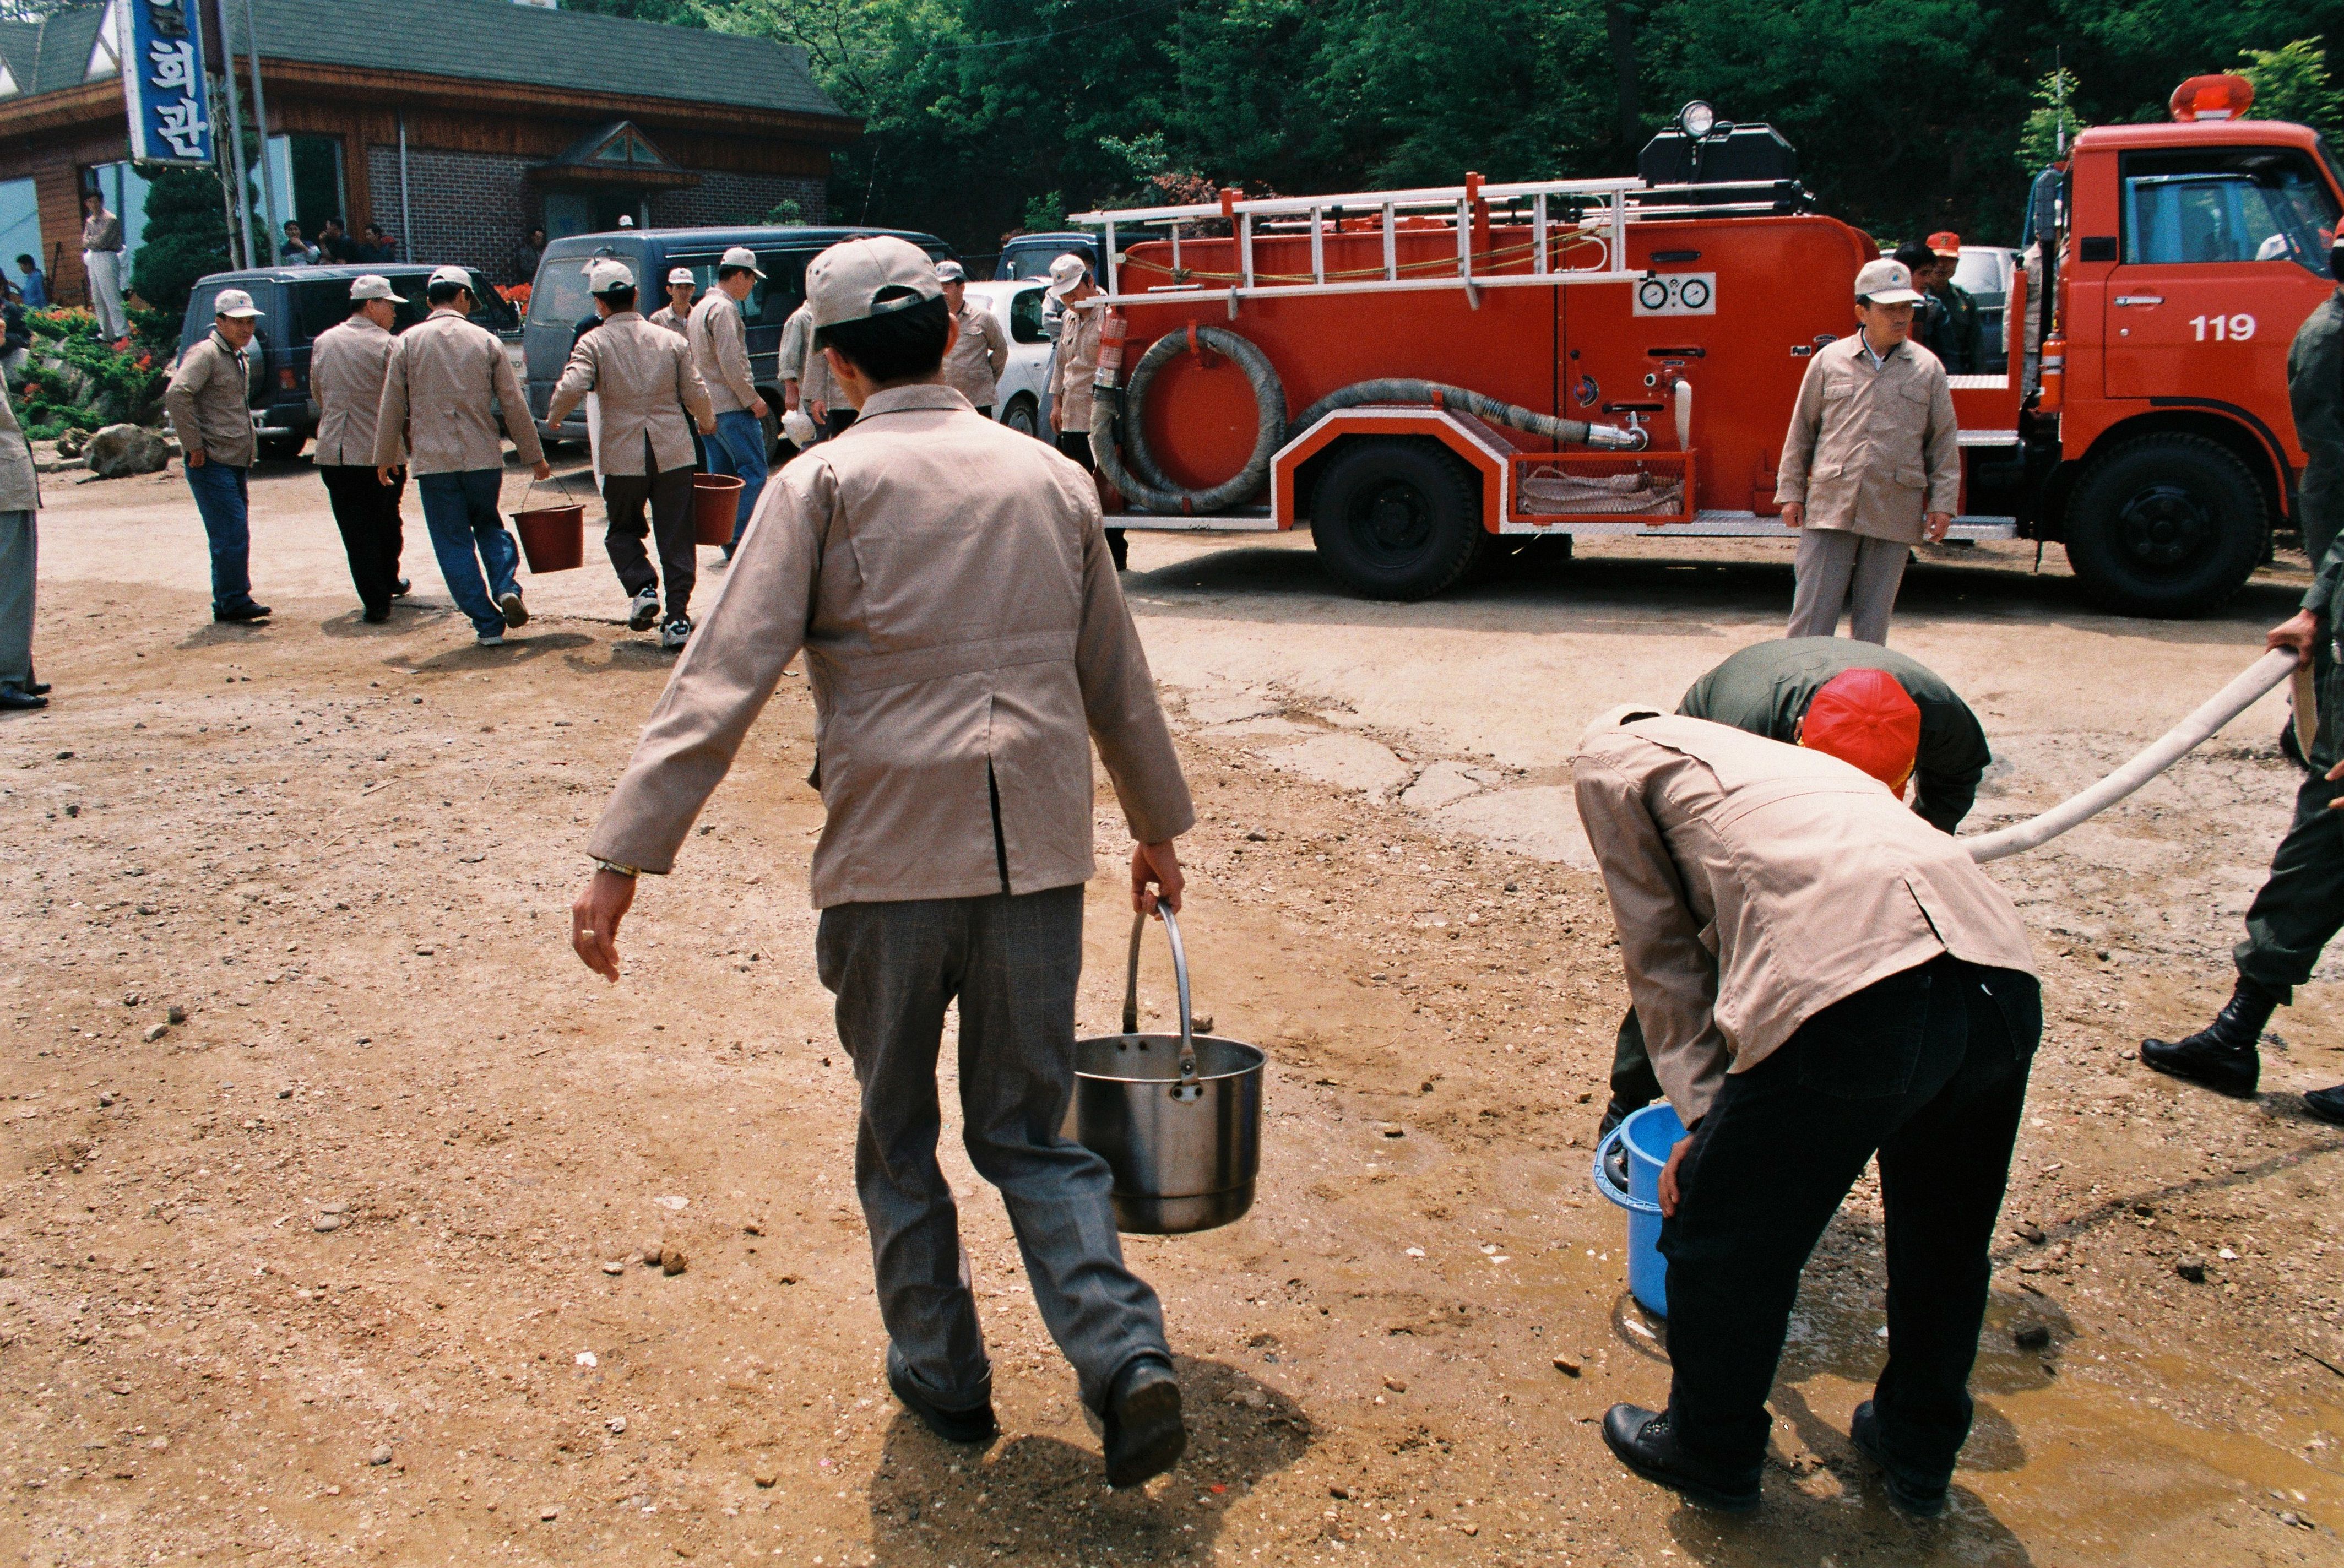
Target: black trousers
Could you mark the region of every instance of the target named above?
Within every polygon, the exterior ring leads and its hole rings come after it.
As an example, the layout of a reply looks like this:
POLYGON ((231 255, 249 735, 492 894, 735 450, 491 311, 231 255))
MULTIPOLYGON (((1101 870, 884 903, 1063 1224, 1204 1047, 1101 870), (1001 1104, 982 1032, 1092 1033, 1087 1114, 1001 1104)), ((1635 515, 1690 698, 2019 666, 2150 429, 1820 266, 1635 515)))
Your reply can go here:
POLYGON ((345 549, 353 582, 364 608, 369 612, 387 612, 395 592, 403 546, 403 531, 399 508, 405 487, 404 469, 392 485, 382 485, 372 465, 318 465, 345 549))
MULTIPOLYGON (((1087 471, 1096 474, 1096 468, 1087 431, 1059 431, 1055 443, 1058 450, 1076 462, 1087 471)), ((1105 531, 1114 563, 1119 572, 1127 564, 1127 544, 1124 529, 1108 526, 1105 531)))
POLYGON ((2291 1000, 2294 987, 2307 983, 2326 946, 2344 926, 2344 813, 2328 807, 2344 790, 2344 782, 2331 783, 2324 778, 2329 745, 2314 746, 2315 772, 2300 784, 2292 826, 2276 849, 2268 876, 2246 916, 2247 936, 2233 951, 2239 976, 2283 1002, 2291 1000))
POLYGON ((606 509, 606 550, 624 590, 631 597, 664 581, 667 618, 685 617, 696 579, 696 542, 693 515, 693 469, 679 468, 655 473, 636 475, 606 474, 602 484, 606 509), (648 531, 655 535, 660 566, 655 573, 645 548, 647 502, 651 512, 648 531))
POLYGON ((1916 1476, 1949 1476, 1973 1418, 1967 1388, 1990 1280, 1989 1242, 2002 1199, 2041 1021, 2040 993, 2033 976, 1942 956, 1869 986, 1817 1014, 1756 1067, 1729 1076, 1681 1168, 1678 1212, 1663 1222, 1659 1247, 1668 1261, 1671 1426, 1691 1448, 1726 1465, 1760 1465, 1771 1424, 1766 1405, 1804 1261, 1853 1183, 1876 1152, 1884 1209, 1889 1359, 1874 1392, 1885 1448, 1899 1470, 1916 1476))

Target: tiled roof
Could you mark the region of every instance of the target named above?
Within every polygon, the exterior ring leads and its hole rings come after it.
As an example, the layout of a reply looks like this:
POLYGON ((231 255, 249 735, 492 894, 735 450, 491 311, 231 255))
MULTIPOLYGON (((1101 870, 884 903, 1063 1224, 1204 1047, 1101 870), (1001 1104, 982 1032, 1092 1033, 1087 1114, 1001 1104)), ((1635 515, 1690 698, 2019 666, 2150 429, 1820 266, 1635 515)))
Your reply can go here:
MULTIPOLYGON (((514 4, 510 0, 249 0, 262 57, 600 94, 612 93, 834 117, 844 115, 813 81, 802 49, 765 39, 514 4)), ((25 95, 80 86, 103 11, 88 5, 57 13, 43 22, 0 24, 0 51, 25 95)), ((242 5, 228 7, 237 51, 246 49, 242 5)))

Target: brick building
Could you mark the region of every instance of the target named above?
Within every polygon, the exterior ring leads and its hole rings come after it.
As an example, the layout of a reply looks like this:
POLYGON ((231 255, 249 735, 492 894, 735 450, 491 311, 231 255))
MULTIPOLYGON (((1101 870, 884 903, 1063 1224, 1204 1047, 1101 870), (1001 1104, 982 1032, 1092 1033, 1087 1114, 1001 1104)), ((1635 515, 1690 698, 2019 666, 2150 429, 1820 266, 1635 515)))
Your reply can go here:
MULTIPOLYGON (((326 217, 341 217, 351 232, 378 222, 407 259, 462 262, 510 279, 516 246, 532 225, 557 236, 615 227, 622 215, 646 227, 757 222, 789 202, 808 223, 824 220, 829 154, 861 131, 813 83, 802 51, 770 41, 497 0, 248 0, 267 106, 274 222, 293 217, 313 238, 326 217)), ((144 179, 127 159, 126 119, 110 7, 90 4, 34 22, 0 23, 0 262, 14 278, 16 254, 39 255, 59 300, 82 299, 79 193, 96 187, 123 217, 134 250, 143 233, 144 179)), ((249 180, 256 213, 264 210, 244 0, 226 6, 254 171, 249 180)), ((225 128, 226 95, 215 90, 214 110, 225 128)))

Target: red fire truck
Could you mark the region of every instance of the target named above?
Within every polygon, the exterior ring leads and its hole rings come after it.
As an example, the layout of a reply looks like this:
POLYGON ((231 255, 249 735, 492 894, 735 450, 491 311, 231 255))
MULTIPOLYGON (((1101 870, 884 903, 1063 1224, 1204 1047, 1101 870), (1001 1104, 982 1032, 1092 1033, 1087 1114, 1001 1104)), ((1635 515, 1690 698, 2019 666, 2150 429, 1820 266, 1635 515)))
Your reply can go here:
MULTIPOLYGON (((1791 148, 1767 126, 1723 126, 1698 104, 1644 153, 1642 177, 1439 187, 1096 212, 1076 220, 1103 230, 1108 315, 1092 449, 1126 503, 1121 527, 1237 531, 1309 527, 1330 572, 1360 594, 1411 600, 1442 592, 1493 546, 1547 536, 1791 538, 1772 499, 1788 413, 1812 354, 1852 328, 1852 278, 1879 248, 1861 230, 1808 208, 1791 148)), ((2044 298, 2027 299, 2021 274, 2005 314, 2006 370, 1953 379, 1966 481, 1952 537, 2056 540, 2096 599, 2131 614, 2187 615, 2222 603, 2267 556, 2273 528, 2291 523, 2303 455, 2289 418, 2283 364, 2292 332, 2334 286, 2327 256, 2344 202, 2344 175, 2317 134, 2299 125, 2241 118, 2252 95, 2238 77, 2197 77, 2175 94, 2173 123, 2086 130, 2056 181, 2044 181, 2044 298), (2021 349, 2030 311, 2042 329, 2041 376, 2021 349)))

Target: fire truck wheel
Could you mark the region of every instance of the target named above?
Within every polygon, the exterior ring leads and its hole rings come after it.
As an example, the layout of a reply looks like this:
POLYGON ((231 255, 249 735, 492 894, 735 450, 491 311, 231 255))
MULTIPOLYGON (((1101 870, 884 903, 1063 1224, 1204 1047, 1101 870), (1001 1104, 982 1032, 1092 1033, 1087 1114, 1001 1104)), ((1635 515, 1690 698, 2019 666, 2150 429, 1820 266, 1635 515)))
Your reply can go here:
POLYGON ((1452 586, 1471 568, 1485 537, 1472 477, 1447 450, 1427 440, 1349 440, 1318 481, 1312 508, 1314 545, 1334 576, 1362 597, 1412 602, 1430 597, 1452 586))
POLYGON ((2252 474, 2232 452, 2212 440, 2184 434, 2159 434, 2129 440, 2095 460, 2076 486, 2067 510, 2066 546, 2071 565, 2091 596, 2109 610, 2137 616, 2177 617, 2205 613, 2228 601, 2245 584, 2264 552, 2268 523, 2262 494, 2252 474))

